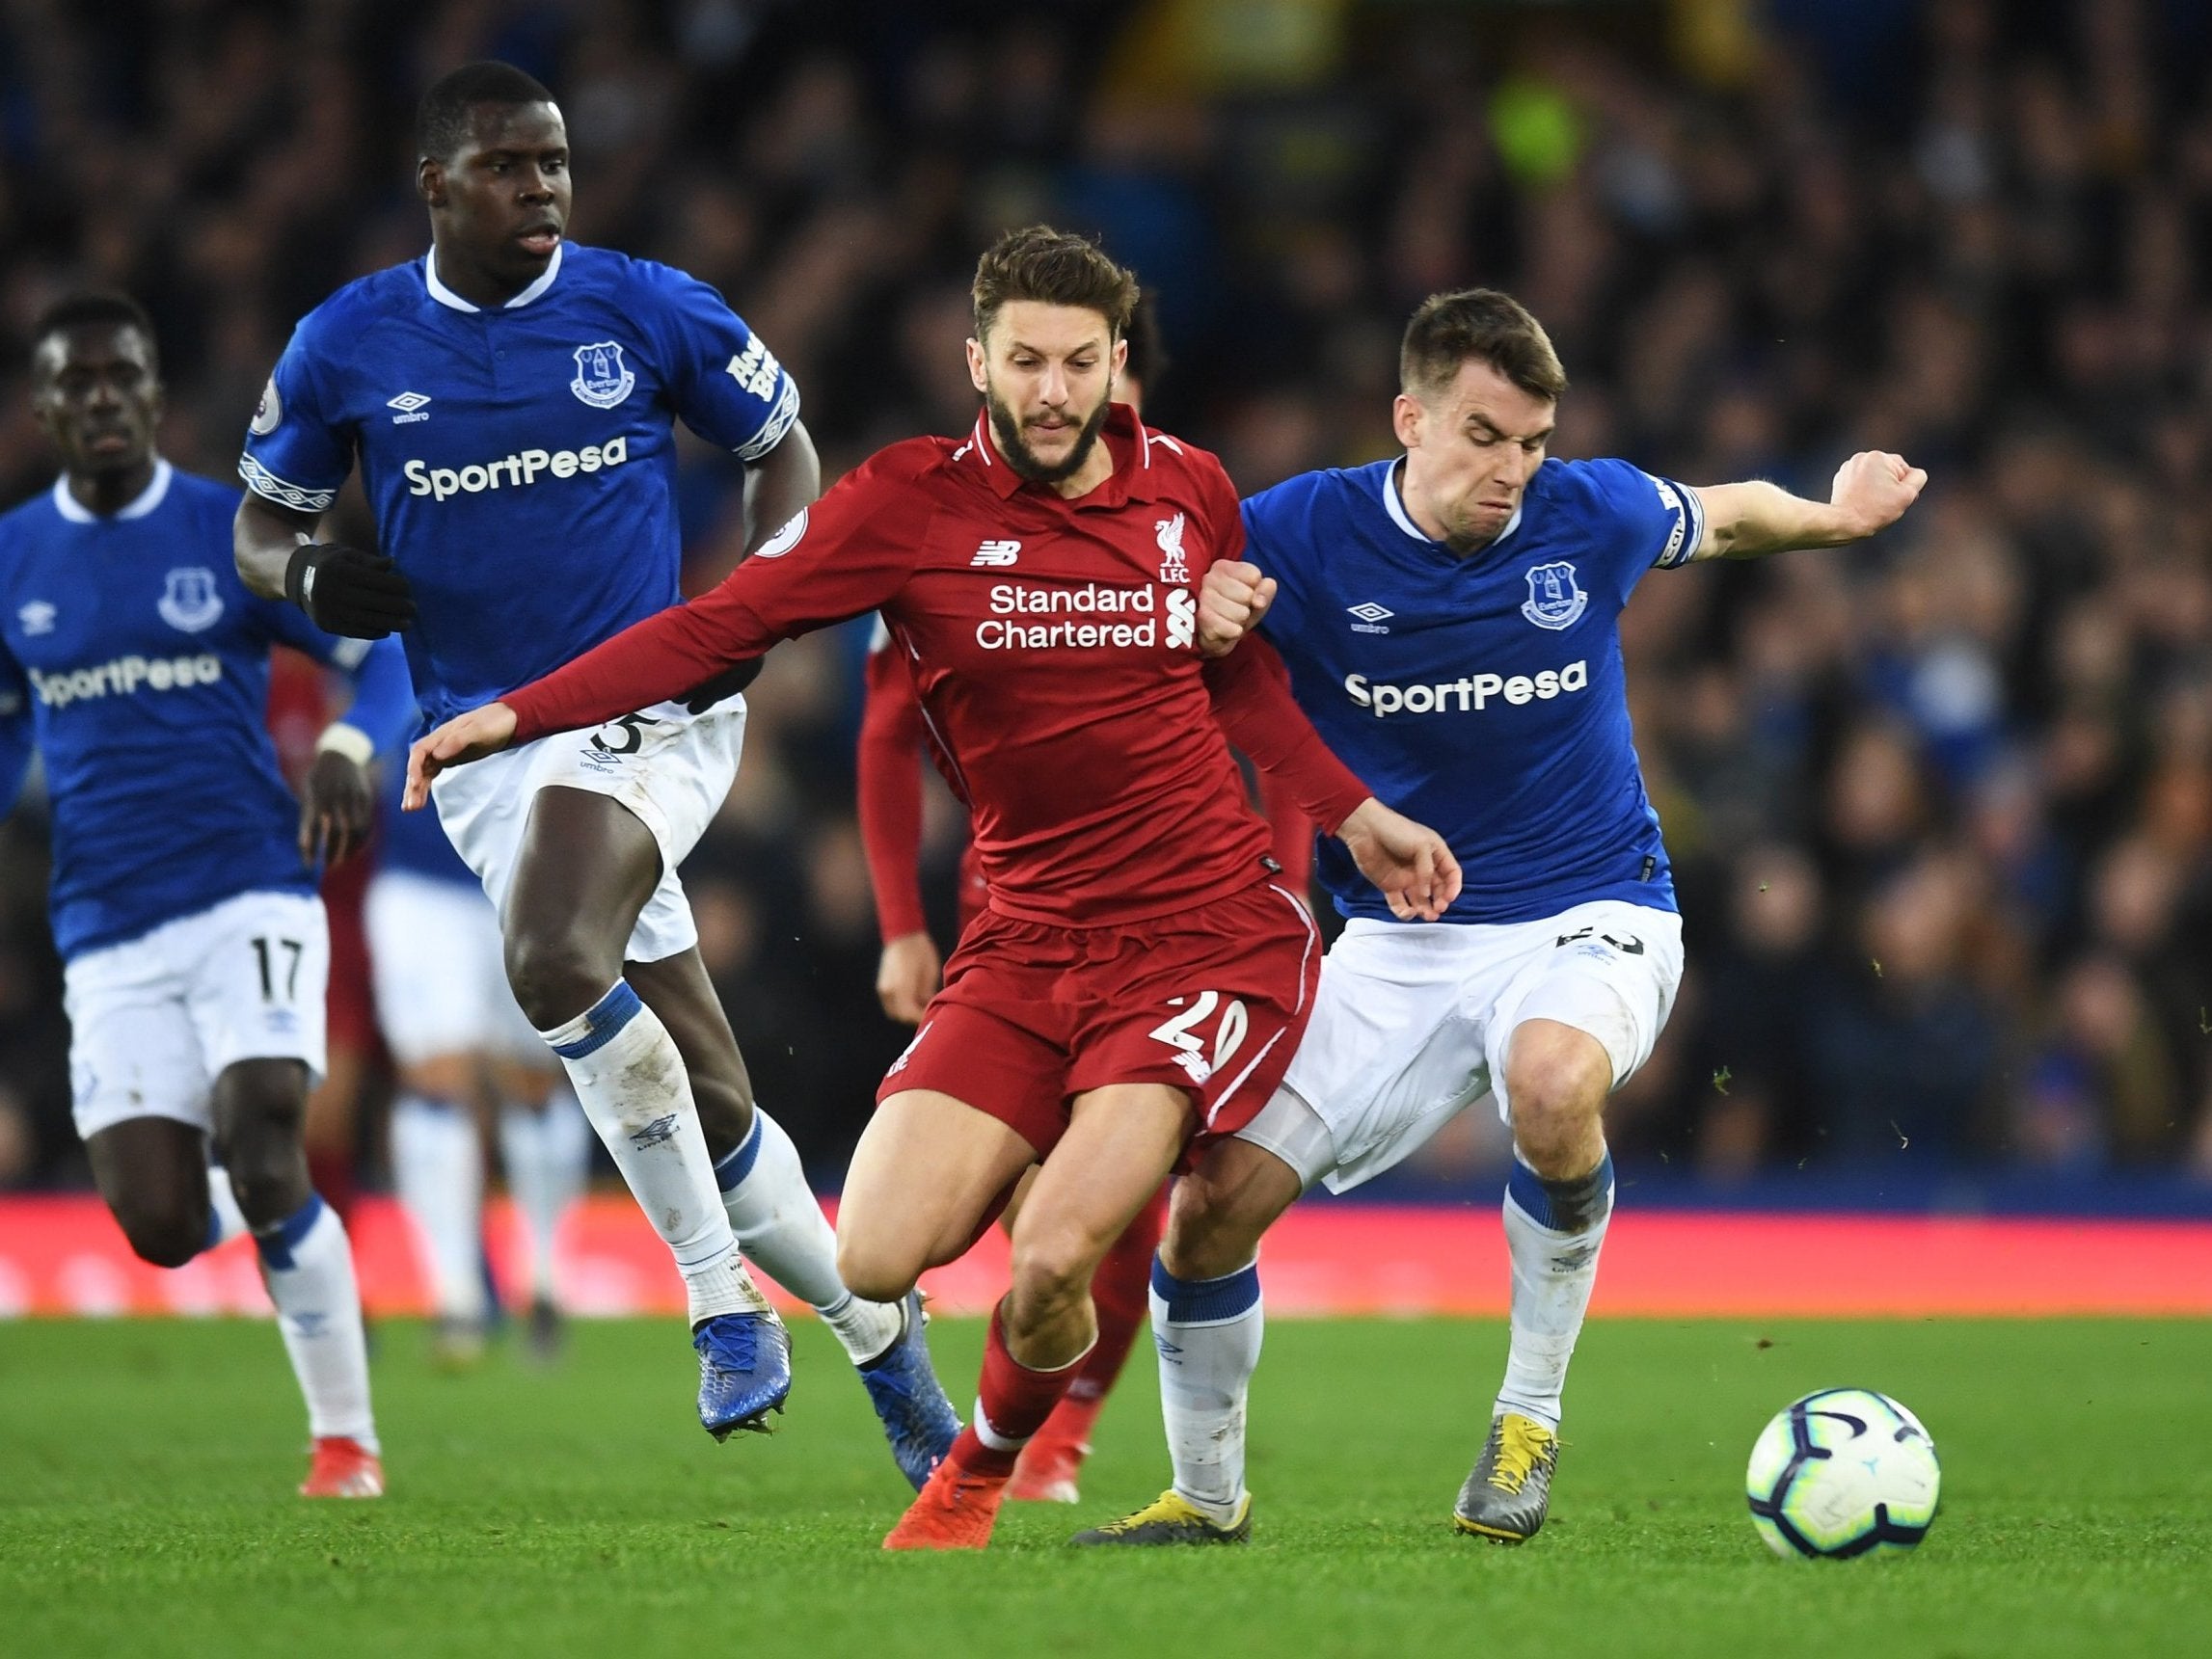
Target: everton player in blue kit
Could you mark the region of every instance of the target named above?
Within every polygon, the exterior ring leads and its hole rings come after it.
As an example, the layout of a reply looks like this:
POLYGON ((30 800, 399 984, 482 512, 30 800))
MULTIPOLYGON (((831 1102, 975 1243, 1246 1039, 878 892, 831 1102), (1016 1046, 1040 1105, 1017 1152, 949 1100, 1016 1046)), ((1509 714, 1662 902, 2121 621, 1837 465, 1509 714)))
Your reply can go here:
POLYGON ((517 1007, 503 971, 499 918, 472 870, 456 855, 435 815, 398 810, 405 768, 394 765, 382 791, 375 872, 367 886, 364 914, 378 1024, 397 1073, 390 1137, 394 1188, 421 1238, 436 1315, 431 1355, 441 1366, 464 1367, 481 1356, 494 1309, 482 1258, 485 1170, 481 1119, 495 1124, 508 1187, 529 1240, 529 1341, 540 1358, 556 1353, 561 1334, 553 1243, 562 1215, 583 1194, 591 1133, 560 1080, 559 1064, 517 1007))
POLYGON ((1566 1367, 1580 1327, 1614 1191, 1601 1117, 1605 1098, 1649 1057, 1681 977, 1681 933, 1665 850, 1632 742, 1617 618, 1646 570, 1848 543, 1886 528, 1916 499, 1926 476, 1892 454, 1859 453, 1844 465, 1824 504, 1757 482, 1690 489, 1618 461, 1561 463, 1544 455, 1567 379, 1541 326, 1507 295, 1476 290, 1432 297, 1408 326, 1393 416, 1403 457, 1359 468, 1304 474, 1244 503, 1248 564, 1216 567, 1200 604, 1207 649, 1227 649, 1260 620, 1320 736, 1393 808, 1438 828, 1462 867, 1463 888, 1440 923, 1402 923, 1329 843, 1317 867, 1348 924, 1326 959, 1311 1026, 1271 1104, 1178 1187, 1154 1277, 1153 1313, 1175 1484, 1155 1505, 1082 1538, 1099 1543, 1214 1542, 1244 1536, 1251 1504, 1243 1483, 1245 1392, 1261 1346, 1256 1246, 1265 1227, 1316 1180, 1342 1191, 1395 1164, 1460 1111, 1488 1096, 1511 1128, 1515 1150, 1503 1209, 1512 1272, 1511 1351, 1488 1437, 1454 1509, 1459 1531, 1512 1544, 1535 1535, 1547 1512, 1566 1367))
MULTIPOLYGON (((327 629, 367 637, 402 629, 423 712, 435 723, 532 681, 678 599, 672 418, 743 460, 754 542, 802 512, 821 482, 793 381, 712 288, 669 268, 563 242, 572 193, 563 118, 544 87, 510 66, 479 63, 452 72, 428 91, 418 122, 418 186, 432 222, 429 254, 349 284, 301 322, 254 417, 241 468, 251 490, 235 522, 238 569, 256 593, 288 597, 327 629), (357 461, 378 523, 378 553, 314 540, 321 518, 357 461)), ((717 1439, 780 1408, 790 1387, 787 1336, 740 1258, 739 1247, 822 1313, 859 1368, 904 1474, 919 1486, 958 1428, 929 1365, 918 1299, 877 1304, 850 1298, 836 1275, 834 1241, 786 1133, 753 1104, 742 1061, 701 961, 678 870, 734 781, 745 713, 736 679, 726 678, 593 731, 549 738, 441 779, 436 805, 447 834, 499 910, 515 999, 565 1065, 584 1110, 684 1273, 701 1375, 699 1415, 717 1439)))
POLYGON ((75 1117, 99 1191, 139 1256, 174 1268, 244 1228, 253 1231, 284 1343, 308 1404, 315 1450, 304 1496, 376 1497, 384 1489, 353 1265, 344 1226, 310 1188, 300 1136, 310 1077, 323 1068, 328 935, 312 860, 343 857, 365 837, 372 805, 364 764, 402 736, 413 716, 405 664, 396 647, 330 637, 290 607, 249 595, 229 566, 229 525, 238 491, 175 469, 154 450, 161 393, 155 341, 145 312, 122 296, 86 295, 59 303, 34 328, 34 411, 65 463, 52 491, 0 518, 0 801, 14 802, 34 745, 43 757, 53 820, 52 921, 65 971, 75 1117), (325 731, 298 805, 283 785, 264 724, 271 646, 282 642, 350 672, 357 690, 345 721, 325 731))

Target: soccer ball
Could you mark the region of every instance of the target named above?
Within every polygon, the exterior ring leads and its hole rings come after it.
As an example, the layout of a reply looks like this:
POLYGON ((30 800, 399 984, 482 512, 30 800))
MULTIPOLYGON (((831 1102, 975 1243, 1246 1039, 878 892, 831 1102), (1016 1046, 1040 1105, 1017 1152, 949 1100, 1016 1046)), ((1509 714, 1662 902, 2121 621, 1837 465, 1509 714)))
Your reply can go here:
POLYGON ((1902 1553, 1923 1539, 1937 1509, 1940 1473, 1935 1448, 1924 1426, 1902 1404, 1871 1390, 1833 1389, 1813 1393, 1792 1404, 1770 1421, 1752 1449, 1746 1481, 1750 1511, 1761 1537, 1778 1555, 1843 1559, 1877 1551, 1902 1553))

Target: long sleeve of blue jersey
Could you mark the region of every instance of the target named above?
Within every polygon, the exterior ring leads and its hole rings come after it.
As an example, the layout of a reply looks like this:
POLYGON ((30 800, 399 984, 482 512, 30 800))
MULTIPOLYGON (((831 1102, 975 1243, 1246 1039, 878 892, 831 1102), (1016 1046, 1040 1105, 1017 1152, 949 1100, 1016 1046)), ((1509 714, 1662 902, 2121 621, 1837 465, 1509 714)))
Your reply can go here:
POLYGON ((346 675, 355 694, 341 721, 367 736, 379 756, 394 752, 412 736, 420 719, 404 649, 395 636, 373 641, 335 637, 315 628, 295 606, 276 602, 256 600, 272 637, 346 675))
POLYGON ((10 652, 0 648, 0 817, 13 810, 23 786, 36 744, 34 717, 30 705, 30 686, 21 667, 10 652))
POLYGON ((694 433, 749 462, 758 461, 778 445, 799 415, 798 387, 773 355, 712 286, 671 267, 641 260, 631 267, 640 300, 635 318, 655 341, 675 412, 694 433))
POLYGON ((349 674, 355 693, 342 721, 367 735, 379 756, 400 752, 420 722, 405 653, 395 636, 375 641, 338 640, 329 661, 349 674), (367 647, 356 656, 354 648, 367 647))

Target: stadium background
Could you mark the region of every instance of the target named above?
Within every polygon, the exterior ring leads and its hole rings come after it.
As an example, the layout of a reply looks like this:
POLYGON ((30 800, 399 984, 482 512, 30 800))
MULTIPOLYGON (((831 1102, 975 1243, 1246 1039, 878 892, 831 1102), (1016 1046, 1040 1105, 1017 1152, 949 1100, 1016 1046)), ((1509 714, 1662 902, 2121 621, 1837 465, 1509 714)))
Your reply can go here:
MULTIPOLYGON (((1665 1043, 1612 1119, 1632 1203, 2212 1214, 2212 13, 2186 0, 1692 0, 1626 4, 1178 0, 1041 6, 442 0, 0 0, 0 505, 49 482, 21 371, 30 318, 80 282, 128 288, 156 315, 171 387, 164 451, 182 467, 229 476, 245 416, 294 319, 341 281, 426 246, 406 129, 419 87, 459 61, 496 54, 540 73, 562 98, 578 157, 576 236, 669 260, 717 283, 797 375, 828 477, 898 436, 965 428, 974 409, 958 351, 974 253, 1000 227, 1039 218, 1097 233, 1157 291, 1173 365, 1146 416, 1221 452, 1241 488, 1387 453, 1397 332, 1426 292, 1478 281, 1511 288, 1547 322, 1573 377, 1555 452, 1620 455, 1691 482, 1763 474, 1815 495, 1852 448, 1900 448, 1935 480, 1903 529, 1868 548, 1649 578, 1624 622, 1639 744, 1678 869, 1691 970, 1665 1043)), ((832 1187, 900 1033, 875 1007, 876 931, 850 791, 861 630, 780 648, 759 685, 742 784, 687 873, 708 958, 760 1087, 832 1187)), ((0 1189, 79 1187, 55 960, 44 925, 42 807, 34 787, 0 835, 0 1189)), ((687 440, 683 520, 701 581, 737 540, 736 468, 687 440)), ((1381 1194, 1496 1199, 1497 1132, 1470 1122, 1381 1194)), ((942 932, 962 824, 933 792, 924 857, 942 932)))

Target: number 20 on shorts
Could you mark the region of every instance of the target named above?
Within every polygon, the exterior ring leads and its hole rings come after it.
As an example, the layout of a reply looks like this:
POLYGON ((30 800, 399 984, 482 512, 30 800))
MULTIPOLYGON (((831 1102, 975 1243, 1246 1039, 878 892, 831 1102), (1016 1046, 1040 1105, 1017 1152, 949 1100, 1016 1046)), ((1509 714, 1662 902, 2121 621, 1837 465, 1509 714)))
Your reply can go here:
MULTIPOLYGON (((1244 1041, 1249 1026, 1249 1015, 1241 999, 1228 999, 1225 1004, 1218 992, 1207 990, 1189 1000, 1189 1005, 1147 1033, 1177 1051, 1177 1060, 1200 1083, 1227 1062, 1244 1041), (1212 1053, 1208 1058, 1205 1040, 1197 1031, 1220 1009, 1220 1020, 1213 1032, 1212 1053)), ((1185 999, 1172 999, 1171 1006, 1180 1006, 1185 999)))

